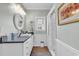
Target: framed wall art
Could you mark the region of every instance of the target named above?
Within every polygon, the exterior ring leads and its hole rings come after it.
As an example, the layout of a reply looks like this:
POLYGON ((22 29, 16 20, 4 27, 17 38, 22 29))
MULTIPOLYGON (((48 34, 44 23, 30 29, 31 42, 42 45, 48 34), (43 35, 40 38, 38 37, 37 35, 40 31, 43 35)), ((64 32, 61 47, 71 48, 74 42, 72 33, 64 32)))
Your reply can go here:
POLYGON ((72 23, 77 22, 79 22, 79 3, 65 3, 61 4, 61 5, 58 9, 58 25, 63 25, 72 23))

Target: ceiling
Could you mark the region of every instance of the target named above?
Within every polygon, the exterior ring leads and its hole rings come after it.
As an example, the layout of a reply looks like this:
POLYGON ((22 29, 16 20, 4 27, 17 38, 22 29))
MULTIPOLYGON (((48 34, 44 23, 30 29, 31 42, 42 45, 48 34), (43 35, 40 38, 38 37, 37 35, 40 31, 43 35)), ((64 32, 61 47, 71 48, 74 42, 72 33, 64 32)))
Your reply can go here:
POLYGON ((50 10, 51 9, 53 4, 51 3, 25 3, 21 4, 23 5, 25 9, 30 10, 50 10))

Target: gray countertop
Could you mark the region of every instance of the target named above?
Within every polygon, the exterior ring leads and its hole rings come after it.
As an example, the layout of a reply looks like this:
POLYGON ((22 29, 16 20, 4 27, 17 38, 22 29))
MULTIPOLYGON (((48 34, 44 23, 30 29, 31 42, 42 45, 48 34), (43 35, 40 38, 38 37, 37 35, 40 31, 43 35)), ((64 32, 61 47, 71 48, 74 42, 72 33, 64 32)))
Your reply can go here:
POLYGON ((0 43, 23 43, 31 37, 32 35, 28 36, 15 37, 14 39, 8 39, 7 36, 5 36, 2 38, 2 42, 0 43))

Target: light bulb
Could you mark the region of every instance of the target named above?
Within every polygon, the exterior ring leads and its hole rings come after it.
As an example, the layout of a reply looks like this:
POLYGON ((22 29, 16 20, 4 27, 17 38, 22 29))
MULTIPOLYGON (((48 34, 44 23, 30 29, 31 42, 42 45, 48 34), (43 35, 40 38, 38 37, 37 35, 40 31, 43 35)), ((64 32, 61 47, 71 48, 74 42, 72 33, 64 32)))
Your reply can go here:
POLYGON ((20 14, 25 15, 25 13, 23 9, 20 5, 21 4, 11 4, 11 7, 12 11, 16 12, 14 13, 19 13, 20 14))

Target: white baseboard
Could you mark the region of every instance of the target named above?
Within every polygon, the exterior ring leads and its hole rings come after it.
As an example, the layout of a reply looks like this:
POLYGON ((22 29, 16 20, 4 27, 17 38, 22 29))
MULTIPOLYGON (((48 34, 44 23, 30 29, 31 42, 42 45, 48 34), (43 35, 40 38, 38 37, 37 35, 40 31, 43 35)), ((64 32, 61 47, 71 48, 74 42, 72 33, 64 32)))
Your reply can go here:
POLYGON ((76 49, 65 43, 58 39, 56 39, 57 46, 57 50, 59 51, 55 51, 59 54, 57 55, 70 55, 73 56, 71 55, 75 56, 79 56, 79 50, 76 49))
MULTIPOLYGON (((40 45, 32 45, 35 46, 42 46, 40 45)), ((46 46, 48 45, 43 45, 46 46)))
POLYGON ((54 55, 55 57, 55 52, 51 50, 49 51, 53 57, 54 55))

